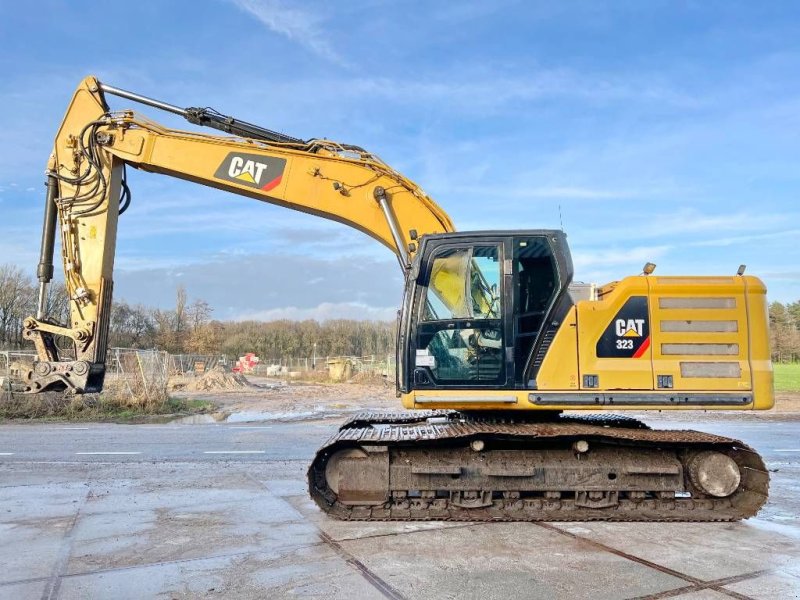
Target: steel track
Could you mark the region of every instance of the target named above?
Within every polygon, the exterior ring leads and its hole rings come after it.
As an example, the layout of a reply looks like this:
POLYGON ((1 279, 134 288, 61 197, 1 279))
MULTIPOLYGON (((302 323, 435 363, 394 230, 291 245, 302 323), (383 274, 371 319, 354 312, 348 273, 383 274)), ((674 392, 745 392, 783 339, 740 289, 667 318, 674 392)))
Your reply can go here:
POLYGON ((360 413, 344 424, 318 452, 308 471, 310 494, 323 511, 333 517, 344 520, 412 521, 421 520, 470 521, 734 521, 753 517, 767 500, 769 476, 762 459, 756 452, 738 440, 690 430, 653 430, 637 420, 620 416, 558 417, 545 422, 482 418, 450 411, 360 413), (576 440, 588 440, 590 444, 618 445, 627 448, 657 449, 679 456, 693 451, 714 450, 728 455, 736 462, 741 474, 741 483, 733 494, 724 498, 714 498, 693 492, 690 498, 656 496, 640 499, 627 497, 621 492, 617 505, 601 508, 592 508, 576 505, 576 490, 564 490, 558 498, 518 497, 504 489, 493 489, 491 506, 468 508, 453 505, 447 498, 411 498, 412 490, 387 490, 387 501, 378 505, 341 503, 326 481, 326 468, 329 458, 340 450, 373 446, 391 450, 424 449, 434 453, 458 446, 466 446, 475 438, 496 443, 534 444, 540 447, 563 445, 576 440))

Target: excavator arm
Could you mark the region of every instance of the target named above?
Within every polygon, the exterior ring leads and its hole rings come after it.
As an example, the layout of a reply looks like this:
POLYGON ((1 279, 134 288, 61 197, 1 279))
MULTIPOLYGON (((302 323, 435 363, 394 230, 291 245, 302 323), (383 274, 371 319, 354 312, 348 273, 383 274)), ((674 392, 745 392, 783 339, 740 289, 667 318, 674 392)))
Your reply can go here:
POLYGON ((118 217, 130 203, 130 192, 125 181, 126 166, 167 175, 344 223, 369 235, 394 251, 402 268, 407 271, 417 249, 417 239, 424 234, 453 232, 454 228, 447 214, 415 184, 364 149, 323 139, 300 140, 202 108, 184 109, 115 88, 90 77, 80 82, 56 136, 53 152, 49 160, 41 256, 37 274, 40 284, 38 313, 24 322, 24 336, 35 343, 39 359, 25 376, 28 392, 65 387, 80 393, 102 389, 113 283, 113 270, 118 217), (172 130, 129 111, 110 112, 104 95, 113 94, 183 116, 192 123, 212 127, 236 137, 172 130), (47 287, 52 278, 56 225, 60 232, 63 267, 70 304, 70 324, 51 322, 45 312, 47 287), (74 341, 75 356, 61 357, 53 336, 64 336, 74 341))

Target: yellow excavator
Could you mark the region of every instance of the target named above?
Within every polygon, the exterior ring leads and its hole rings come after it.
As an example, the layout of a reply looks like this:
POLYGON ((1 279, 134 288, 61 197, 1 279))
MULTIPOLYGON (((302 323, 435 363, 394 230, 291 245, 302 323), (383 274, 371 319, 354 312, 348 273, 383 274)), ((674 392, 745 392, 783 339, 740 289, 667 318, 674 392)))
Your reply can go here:
POLYGON ((456 232, 447 214, 417 185, 362 148, 325 139, 301 140, 203 108, 180 108, 87 78, 78 86, 58 131, 48 168, 39 276, 39 313, 24 322, 24 336, 34 343, 39 358, 23 376, 28 393, 57 389, 85 393, 103 389, 118 218, 131 204, 125 167, 167 175, 344 223, 376 239, 395 253, 406 280, 397 341, 397 391, 407 411, 361 413, 349 419, 317 453, 308 471, 309 493, 325 513, 343 520, 515 520, 726 521, 752 517, 767 500, 769 477, 760 455, 739 441, 696 431, 654 430, 634 418, 613 414, 630 410, 764 410, 773 407, 772 369, 768 341, 765 285, 740 270, 732 276, 657 276, 651 263, 639 274, 600 286, 573 283, 573 268, 564 232, 550 230, 456 232), (111 111, 105 99, 109 94, 182 116, 195 125, 213 128, 228 135, 173 130, 128 111, 111 111), (45 310, 57 228, 71 315, 69 323, 52 322, 45 310), (54 337, 65 336, 74 343, 74 357, 61 357, 54 337))

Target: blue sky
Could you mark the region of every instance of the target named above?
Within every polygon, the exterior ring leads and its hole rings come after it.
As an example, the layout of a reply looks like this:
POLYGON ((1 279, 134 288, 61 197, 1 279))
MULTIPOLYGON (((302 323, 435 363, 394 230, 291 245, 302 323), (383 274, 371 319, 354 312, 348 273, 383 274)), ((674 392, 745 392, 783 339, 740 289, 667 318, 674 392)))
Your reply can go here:
MULTIPOLYGON (((366 147, 418 183, 449 212, 458 229, 560 228, 559 208, 570 241, 578 279, 601 283, 639 272, 645 261, 658 263, 658 274, 729 274, 742 263, 767 283, 771 300, 800 300, 800 168, 800 8, 792 2, 432 2, 223 0, 167 2, 141 0, 134 3, 56 2, 6 3, 0 27, 0 259, 35 273, 43 196, 42 179, 52 137, 75 85, 90 72, 111 84, 180 105, 207 106, 300 138, 327 137, 366 147)), ((192 297, 210 301, 218 318, 392 317, 401 295, 401 277, 391 253, 365 236, 334 223, 157 175, 132 172, 133 205, 120 221, 115 294, 130 301, 168 307, 180 282, 192 297)), ((191 127, 178 120, 137 107, 142 112, 172 126, 191 127)), ((131 107, 117 98, 113 108, 131 107)))

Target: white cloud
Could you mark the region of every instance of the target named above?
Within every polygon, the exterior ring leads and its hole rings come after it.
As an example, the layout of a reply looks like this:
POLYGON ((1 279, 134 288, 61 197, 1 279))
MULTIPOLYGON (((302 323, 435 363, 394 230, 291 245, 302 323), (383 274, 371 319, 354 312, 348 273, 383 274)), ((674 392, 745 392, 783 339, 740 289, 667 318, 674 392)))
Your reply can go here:
MULTIPOLYGON (((490 63, 473 67, 442 70, 435 67, 418 74, 414 79, 384 76, 366 77, 334 77, 299 79, 280 84, 270 83, 270 91, 294 95, 302 102, 304 97, 311 100, 320 96, 359 100, 365 97, 398 104, 423 105, 470 114, 480 114, 498 109, 507 109, 509 104, 527 104, 537 101, 556 99, 605 103, 625 103, 629 108, 637 103, 650 103, 663 108, 697 109, 707 105, 707 100, 694 94, 685 93, 680 88, 652 80, 648 75, 617 77, 565 68, 531 68, 522 75, 498 74, 490 63)), ((238 3, 253 0, 231 0, 238 3)))
POLYGON ((755 274, 765 279, 766 279, 796 283, 800 283, 800 271, 763 271, 755 274))
POLYGON ((325 19, 319 13, 315 14, 297 7, 288 5, 278 0, 230 0, 235 6, 253 16, 270 30, 298 43, 318 55, 334 63, 344 65, 345 61, 334 49, 323 31, 321 26, 325 19))
POLYGON ((521 184, 507 187, 499 186, 448 186, 449 192, 460 193, 485 194, 497 199, 521 200, 530 199, 624 199, 652 194, 654 190, 611 189, 599 187, 558 185, 550 186, 533 186, 521 184))
POLYGON ((322 303, 314 307, 306 308, 291 306, 245 313, 235 316, 233 320, 251 320, 270 321, 286 319, 291 320, 304 320, 313 319, 319 321, 339 319, 368 320, 390 321, 396 318, 397 307, 376 307, 358 303, 322 303))
POLYGON ((788 229, 790 230, 772 231, 757 234, 716 238, 692 242, 687 245, 702 247, 726 246, 744 244, 760 240, 769 241, 785 237, 796 238, 800 237, 800 229, 788 229))
POLYGON ((572 252, 573 262, 577 270, 611 266, 635 264, 641 266, 648 261, 652 261, 662 256, 669 251, 671 247, 667 245, 647 247, 643 246, 626 249, 599 249, 594 251, 582 250, 572 252))
POLYGON ((613 190, 584 187, 545 187, 533 188, 526 190, 515 190, 514 193, 517 198, 552 198, 575 199, 599 199, 628 198, 637 195, 636 192, 625 190, 613 190))
MULTIPOLYGON (((800 215, 788 215, 766 214, 745 211, 729 212, 722 211, 704 212, 693 208, 679 209, 669 213, 655 213, 644 209, 626 211, 626 218, 619 221, 603 216, 592 222, 583 223, 588 235, 601 239, 649 240, 655 238, 673 238, 679 233, 684 239, 683 246, 719 246, 746 240, 763 235, 768 236, 773 234, 760 232, 772 231, 783 223, 800 220, 800 215), (720 238, 719 234, 741 232, 746 236, 720 238)), ((573 233, 578 234, 580 227, 570 228, 573 233)))
POLYGON ((258 255, 222 256, 172 267, 155 263, 148 268, 143 264, 134 264, 137 268, 117 268, 115 274, 115 296, 130 302, 162 307, 174 304, 174 289, 179 280, 192 298, 203 298, 215 308, 215 315, 222 319, 263 318, 266 314, 274 318, 289 318, 287 314, 314 315, 305 318, 335 318, 339 315, 363 315, 357 318, 376 318, 387 313, 385 307, 399 306, 403 282, 402 275, 395 261, 346 257, 329 260, 312 257, 271 253, 258 255))

